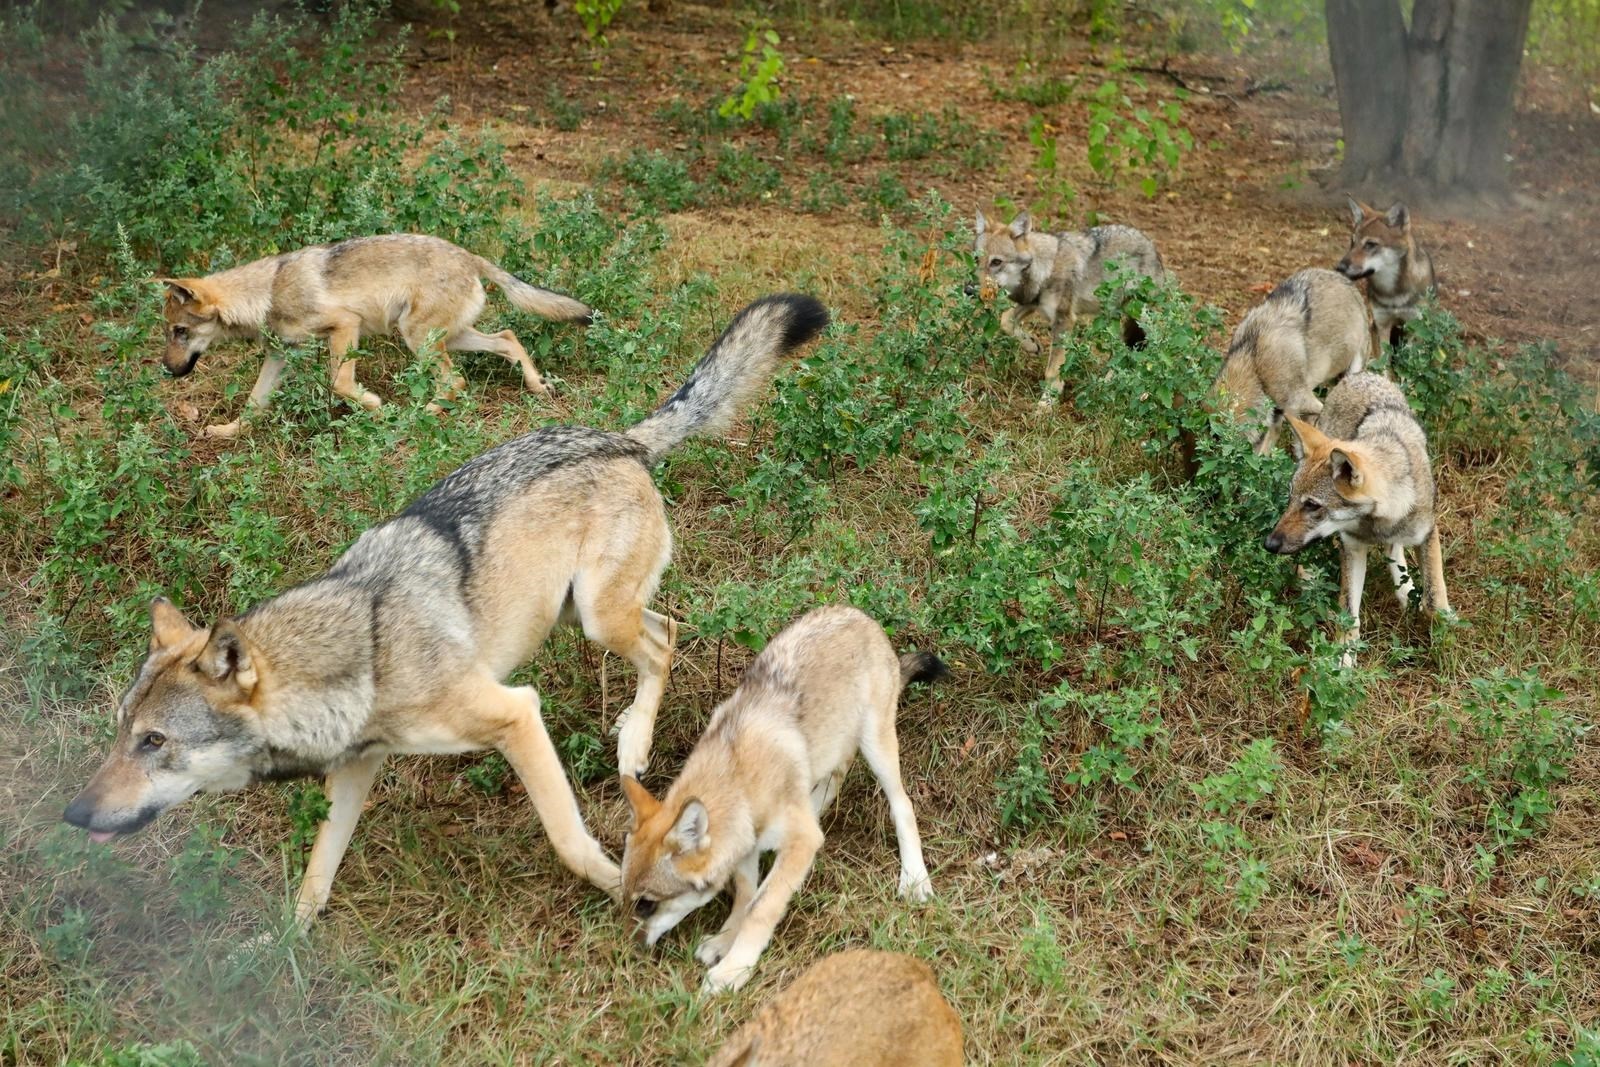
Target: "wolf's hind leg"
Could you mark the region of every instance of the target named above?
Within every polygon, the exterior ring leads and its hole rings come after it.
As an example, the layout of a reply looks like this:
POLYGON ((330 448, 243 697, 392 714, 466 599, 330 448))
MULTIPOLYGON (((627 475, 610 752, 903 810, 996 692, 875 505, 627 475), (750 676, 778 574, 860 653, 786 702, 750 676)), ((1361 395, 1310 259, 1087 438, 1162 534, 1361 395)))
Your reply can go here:
POLYGON ((467 326, 446 339, 446 348, 456 351, 476 351, 497 354, 520 367, 525 387, 529 391, 539 395, 549 395, 550 391, 514 332, 508 329, 496 334, 486 334, 467 326))
POLYGON ((346 851, 367 795, 383 759, 382 755, 370 755, 355 759, 327 775, 325 784, 329 805, 328 817, 320 824, 298 894, 295 920, 303 932, 327 904, 333 880, 346 851))
POLYGON ((330 357, 331 387, 336 395, 349 399, 370 410, 375 410, 383 404, 376 394, 361 387, 355 376, 356 360, 343 358, 359 339, 359 322, 344 322, 334 327, 328 334, 330 357))
POLYGON ((898 891, 900 897, 918 903, 931 899, 933 895, 930 877, 925 865, 915 813, 901 777, 897 734, 895 730, 895 707, 891 704, 887 709, 868 713, 860 752, 886 795, 895 829, 901 863, 898 891))

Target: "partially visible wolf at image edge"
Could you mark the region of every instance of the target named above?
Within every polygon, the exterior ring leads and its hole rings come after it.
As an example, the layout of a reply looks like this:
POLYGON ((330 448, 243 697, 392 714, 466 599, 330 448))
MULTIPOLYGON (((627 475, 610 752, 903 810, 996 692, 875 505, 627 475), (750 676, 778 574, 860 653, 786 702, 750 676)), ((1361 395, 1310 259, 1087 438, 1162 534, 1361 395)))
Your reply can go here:
POLYGON ((620 871, 588 833, 542 719, 536 690, 500 684, 536 651, 557 621, 581 623, 586 636, 633 663, 640 677, 632 705, 619 717, 618 764, 625 775, 644 771, 676 633, 671 620, 646 608, 670 557, 671 536, 649 469, 687 438, 717 433, 768 384, 782 358, 822 332, 829 313, 812 297, 788 294, 758 300, 738 314, 672 397, 624 434, 572 425, 535 430, 471 459, 387 522, 365 532, 327 573, 208 629, 194 626, 163 598, 153 602, 150 654, 117 708, 113 750, 63 816, 98 841, 134 831, 198 792, 235 790, 266 779, 325 774, 330 810, 317 835, 298 897, 296 915, 303 928, 321 909, 379 766, 388 753, 445 754, 497 748, 520 778, 562 863, 616 897, 620 871))
MULTIPOLYGON (((557 321, 590 321, 593 309, 571 297, 524 282, 486 259, 439 238, 424 235, 394 234, 352 239, 271 256, 205 277, 156 279, 168 287, 163 314, 168 325, 163 365, 175 378, 187 375, 213 341, 233 337, 259 337, 268 331, 287 343, 323 336, 328 343, 332 392, 371 410, 382 405, 379 397, 361 386, 355 376, 356 360, 344 358, 363 336, 397 332, 414 355, 433 344, 441 398, 450 399, 462 385, 449 360, 448 351, 492 352, 519 366, 527 390, 546 395, 548 389, 513 330, 488 335, 473 328, 487 301, 480 278, 495 283, 515 307, 557 321)), ((286 364, 283 357, 268 352, 246 406, 266 408, 286 364)), ((237 417, 233 422, 205 427, 207 437, 232 438, 244 427, 237 417)))

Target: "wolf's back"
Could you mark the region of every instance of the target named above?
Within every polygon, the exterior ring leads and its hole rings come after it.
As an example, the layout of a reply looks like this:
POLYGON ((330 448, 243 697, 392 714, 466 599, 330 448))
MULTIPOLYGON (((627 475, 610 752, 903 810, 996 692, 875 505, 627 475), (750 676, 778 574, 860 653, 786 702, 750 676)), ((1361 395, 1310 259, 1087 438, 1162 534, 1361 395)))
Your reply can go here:
POLYGON ((818 335, 830 319, 825 307, 812 296, 788 293, 761 298, 740 312, 697 364, 684 384, 650 416, 625 432, 627 436, 645 446, 653 463, 690 437, 713 434, 726 429, 736 415, 767 386, 782 359, 818 335))

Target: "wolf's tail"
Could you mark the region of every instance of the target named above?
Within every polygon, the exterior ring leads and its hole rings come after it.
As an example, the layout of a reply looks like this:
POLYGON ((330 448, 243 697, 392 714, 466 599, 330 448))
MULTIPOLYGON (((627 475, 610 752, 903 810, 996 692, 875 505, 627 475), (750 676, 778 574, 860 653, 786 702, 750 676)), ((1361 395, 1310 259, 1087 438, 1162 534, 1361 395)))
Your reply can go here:
POLYGON ((586 324, 591 321, 593 312, 589 306, 570 296, 530 284, 516 277, 490 261, 479 257, 480 275, 499 287, 515 307, 549 319, 559 321, 579 321, 586 324))
POLYGON ((783 358, 818 335, 828 325, 829 313, 816 298, 799 294, 779 294, 758 299, 739 313, 696 365, 683 385, 649 417, 626 431, 626 435, 645 446, 653 463, 690 437, 712 434, 724 430, 739 411, 767 386, 783 358))
POLYGON ((911 652, 903 654, 899 657, 902 685, 914 682, 935 682, 951 674, 947 665, 931 652, 911 652))

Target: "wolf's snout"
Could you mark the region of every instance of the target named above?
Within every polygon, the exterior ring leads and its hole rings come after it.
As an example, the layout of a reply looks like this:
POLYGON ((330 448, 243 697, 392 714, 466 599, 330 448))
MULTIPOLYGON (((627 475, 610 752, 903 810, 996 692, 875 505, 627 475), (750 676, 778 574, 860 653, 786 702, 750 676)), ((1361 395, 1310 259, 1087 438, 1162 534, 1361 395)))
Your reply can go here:
POLYGON ((1285 539, 1282 534, 1275 530, 1267 536, 1264 542, 1264 546, 1267 551, 1278 554, 1284 553, 1285 539))
POLYGON ((188 354, 183 364, 175 365, 169 361, 164 360, 163 364, 169 375, 175 378, 184 377, 192 371, 196 365, 200 356, 200 352, 193 352, 188 354))
POLYGON ((1339 273, 1352 280, 1359 280, 1372 272, 1366 269, 1355 269, 1348 260, 1342 260, 1334 269, 1339 273))
POLYGON ((96 813, 95 803, 84 794, 80 794, 67 807, 63 813, 63 820, 73 826, 87 831, 91 841, 102 844, 117 835, 115 830, 96 830, 92 826, 96 813))

